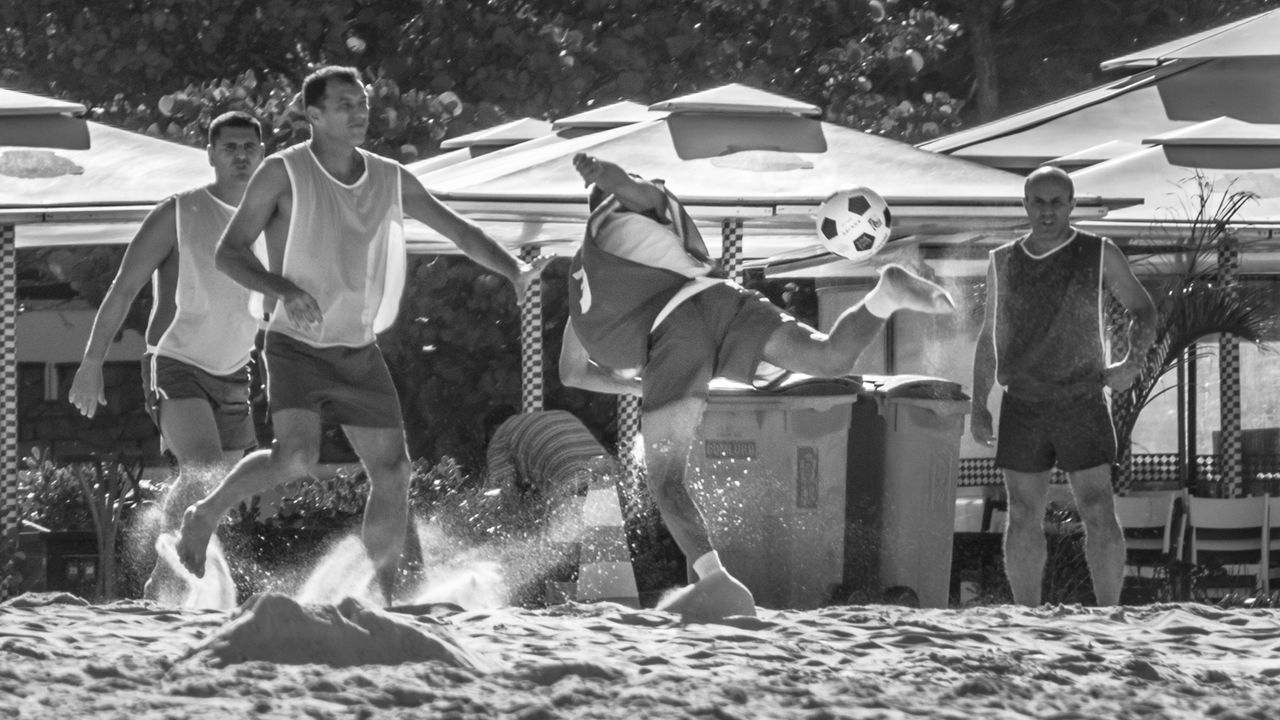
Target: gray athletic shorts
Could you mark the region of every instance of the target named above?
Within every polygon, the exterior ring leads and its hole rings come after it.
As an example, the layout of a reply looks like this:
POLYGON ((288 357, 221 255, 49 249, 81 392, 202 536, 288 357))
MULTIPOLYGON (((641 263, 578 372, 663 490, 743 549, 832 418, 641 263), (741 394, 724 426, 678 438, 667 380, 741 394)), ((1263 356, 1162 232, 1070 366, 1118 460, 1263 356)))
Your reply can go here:
POLYGON ((642 407, 651 411, 682 398, 707 396, 709 380, 716 377, 751 384, 757 384, 764 346, 779 326, 795 320, 759 293, 729 284, 718 284, 693 296, 674 309, 651 334, 648 360, 642 371, 642 407))
POLYGON ((299 409, 318 413, 325 422, 359 427, 382 428, 403 428, 403 422, 398 393, 377 343, 359 347, 331 347, 317 348, 280 333, 268 332, 265 336, 263 353, 266 365, 268 403, 271 411, 299 409))
POLYGON ((250 372, 248 363, 229 375, 218 376, 185 362, 164 356, 158 356, 148 353, 142 359, 143 387, 146 411, 160 429, 160 404, 165 399, 196 399, 206 401, 210 406, 219 433, 222 450, 238 451, 256 447, 257 441, 250 406, 250 372))
POLYGON ((1021 400, 1006 392, 1003 396, 1000 415, 995 463, 998 467, 1019 472, 1036 473, 1051 470, 1055 465, 1066 473, 1109 464, 1115 461, 1117 445, 1109 407, 1101 388, 1085 395, 1060 400, 1034 401, 1021 400))

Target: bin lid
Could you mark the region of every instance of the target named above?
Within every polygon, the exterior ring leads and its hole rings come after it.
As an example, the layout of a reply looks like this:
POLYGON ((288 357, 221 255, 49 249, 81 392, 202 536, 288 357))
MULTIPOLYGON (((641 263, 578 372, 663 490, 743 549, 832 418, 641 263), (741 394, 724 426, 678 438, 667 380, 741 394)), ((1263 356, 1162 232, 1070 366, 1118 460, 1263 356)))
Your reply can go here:
POLYGON ((882 398, 891 399, 915 399, 969 401, 960 384, 952 381, 928 376, 907 374, 894 375, 866 375, 862 377, 863 392, 882 398))
POLYGON ((863 378, 859 376, 848 376, 840 378, 820 378, 793 372, 776 385, 767 389, 758 389, 748 384, 731 381, 720 378, 713 379, 709 385, 710 395, 718 397, 748 395, 800 397, 840 395, 854 395, 862 393, 864 388, 863 378))

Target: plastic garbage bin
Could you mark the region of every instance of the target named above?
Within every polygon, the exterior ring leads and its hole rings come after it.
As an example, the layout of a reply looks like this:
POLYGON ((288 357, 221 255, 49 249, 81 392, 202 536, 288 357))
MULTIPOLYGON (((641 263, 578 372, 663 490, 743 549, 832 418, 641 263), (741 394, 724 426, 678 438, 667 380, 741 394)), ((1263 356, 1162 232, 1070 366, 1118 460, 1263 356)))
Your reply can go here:
POLYGON ((971 402, 955 382, 921 376, 864 376, 863 401, 854 406, 850 423, 849 482, 847 502, 845 588, 873 600, 903 593, 885 590, 911 588, 922 607, 948 607, 960 439, 971 402))
POLYGON ((807 609, 828 604, 844 579, 844 535, 850 418, 864 386, 857 380, 805 380, 777 391, 761 392, 737 383, 714 381, 700 433, 690 454, 689 483, 691 492, 705 513, 712 538, 726 567, 752 590, 758 605, 765 607, 807 609))

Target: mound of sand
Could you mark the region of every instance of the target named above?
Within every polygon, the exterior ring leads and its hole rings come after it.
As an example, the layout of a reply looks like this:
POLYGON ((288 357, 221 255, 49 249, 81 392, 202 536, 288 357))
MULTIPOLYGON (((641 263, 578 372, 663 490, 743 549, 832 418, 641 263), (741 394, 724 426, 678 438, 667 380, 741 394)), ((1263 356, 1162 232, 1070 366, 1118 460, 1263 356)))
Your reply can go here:
POLYGON ((432 661, 467 669, 489 668, 492 664, 464 650, 439 627, 429 628, 424 624, 369 608, 353 598, 347 598, 336 605, 321 604, 303 605, 284 595, 264 594, 252 598, 227 623, 194 649, 188 658, 220 667, 238 663, 261 661, 283 664, 324 664, 337 667, 361 665, 388 665, 432 661))

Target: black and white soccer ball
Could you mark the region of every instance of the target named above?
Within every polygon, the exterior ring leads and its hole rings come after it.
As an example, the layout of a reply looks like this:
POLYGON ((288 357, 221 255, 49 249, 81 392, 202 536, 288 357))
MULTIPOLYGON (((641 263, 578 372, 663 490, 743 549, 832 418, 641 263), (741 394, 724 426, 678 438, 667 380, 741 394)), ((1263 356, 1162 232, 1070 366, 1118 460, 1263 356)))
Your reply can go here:
POLYGON ((817 235, 821 244, 830 251, 856 262, 862 262, 872 257, 884 247, 891 235, 891 212, 885 200, 877 192, 865 187, 856 187, 838 191, 829 196, 819 207, 815 218, 817 235))

